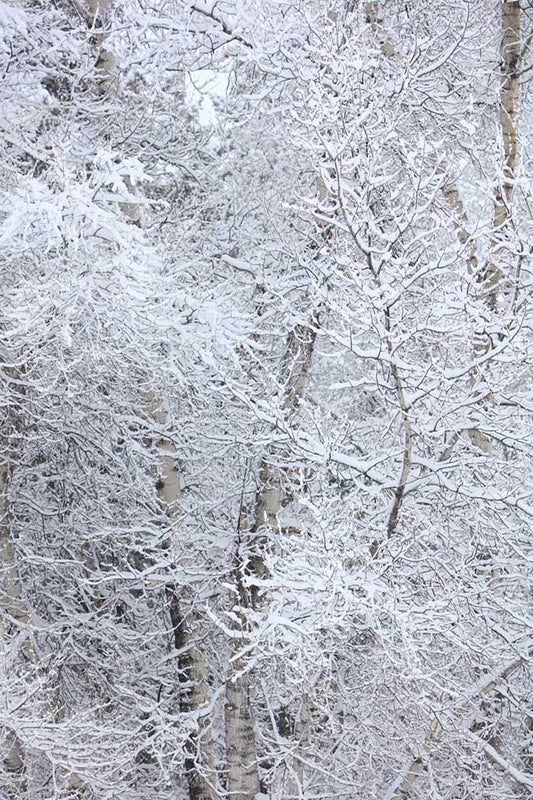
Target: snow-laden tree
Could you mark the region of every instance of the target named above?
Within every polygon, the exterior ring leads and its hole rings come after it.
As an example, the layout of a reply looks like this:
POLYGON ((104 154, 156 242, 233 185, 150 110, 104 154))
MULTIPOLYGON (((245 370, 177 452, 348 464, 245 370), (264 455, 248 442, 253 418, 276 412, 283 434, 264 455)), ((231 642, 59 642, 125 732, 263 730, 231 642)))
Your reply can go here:
MULTIPOLYGON (((528 363, 526 204, 520 185, 520 148, 529 138, 526 100, 519 97, 518 76, 527 66, 527 22, 514 2, 477 9, 461 5, 444 11, 434 4, 356 4, 351 8, 329 4, 264 8, 251 24, 241 8, 223 19, 211 13, 213 29, 237 30, 243 46, 237 69, 237 119, 254 110, 253 125, 266 132, 263 152, 270 154, 270 132, 277 123, 278 164, 292 163, 292 176, 271 171, 283 207, 270 206, 269 252, 280 243, 274 273, 258 270, 258 244, 238 253, 243 291, 252 289, 257 309, 257 330, 245 349, 257 360, 243 389, 226 376, 229 397, 223 408, 233 422, 232 395, 256 418, 262 442, 245 473, 236 536, 238 550, 230 637, 241 643, 232 657, 230 712, 231 757, 237 766, 232 789, 241 797, 254 795, 261 777, 253 762, 254 748, 274 791, 347 794, 403 796, 418 779, 421 791, 473 797, 515 786, 528 792, 523 743, 529 726, 522 710, 529 688, 522 666, 530 651, 528 540, 530 521, 529 383, 520 365, 528 363), (287 400, 297 374, 299 401, 287 400), (255 716, 257 745, 252 742, 250 718, 255 716), (245 492, 250 474, 256 490, 245 492)), ((259 228, 250 203, 247 224, 259 228)))
POLYGON ((169 206, 189 196, 189 175, 202 141, 185 132, 193 123, 184 105, 184 81, 165 72, 141 69, 152 60, 156 37, 146 31, 140 10, 133 6, 103 7, 31 5, 2 5, 4 69, 3 81, 2 238, 2 683, 3 790, 10 797, 163 796, 173 790, 183 769, 188 731, 179 707, 183 674, 163 572, 175 578, 174 538, 159 487, 165 448, 173 434, 154 413, 154 397, 158 408, 190 390, 184 359, 194 362, 200 325, 187 327, 187 299, 167 268, 151 224, 162 228, 169 206))
POLYGON ((3 4, 2 241, 4 301, 2 309, 1 552, 3 793, 10 798, 158 798, 353 797, 504 798, 530 794, 530 599, 531 449, 529 269, 529 17, 523 3, 348 2, 98 3, 3 4), (215 87, 202 106, 198 100, 207 77, 215 87))

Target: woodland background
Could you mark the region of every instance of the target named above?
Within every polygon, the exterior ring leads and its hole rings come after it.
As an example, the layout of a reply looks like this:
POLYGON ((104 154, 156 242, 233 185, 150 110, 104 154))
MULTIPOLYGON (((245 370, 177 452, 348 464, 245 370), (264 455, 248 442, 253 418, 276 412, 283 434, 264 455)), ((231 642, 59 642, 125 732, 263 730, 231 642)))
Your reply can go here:
POLYGON ((532 71, 533 7, 530 0, 220 0, 10 0, 0 3, 0 651, 0 798, 4 800, 407 800, 509 800, 533 795, 532 478, 532 71))

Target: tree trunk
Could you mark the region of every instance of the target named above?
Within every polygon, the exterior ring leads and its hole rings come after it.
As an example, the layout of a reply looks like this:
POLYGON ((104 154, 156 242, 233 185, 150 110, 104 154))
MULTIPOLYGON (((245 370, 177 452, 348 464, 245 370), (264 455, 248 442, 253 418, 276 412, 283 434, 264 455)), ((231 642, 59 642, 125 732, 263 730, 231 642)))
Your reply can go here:
MULTIPOLYGON (((179 653, 178 664, 180 688, 179 695, 179 706, 181 711, 195 721, 196 727, 189 735, 185 760, 185 770, 190 800, 213 800, 216 796, 216 779, 210 718, 206 714, 209 698, 208 670, 205 660, 196 640, 196 635, 200 620, 193 608, 193 600, 185 588, 168 582, 166 590, 174 636, 174 646, 179 653)), ((170 524, 177 514, 180 487, 179 474, 177 468, 177 456, 174 444, 165 434, 167 415, 159 400, 152 396, 146 400, 151 416, 157 424, 160 435, 156 442, 157 449, 161 456, 159 477, 157 485, 158 494, 170 524)))
POLYGON ((198 622, 198 618, 189 607, 189 613, 192 623, 188 625, 183 609, 186 602, 183 598, 185 592, 180 592, 174 584, 167 584, 166 591, 174 633, 175 649, 181 652, 178 662, 180 681, 183 685, 180 691, 180 709, 183 713, 195 716, 197 725, 196 730, 190 734, 187 744, 185 767, 190 800, 213 800, 216 796, 216 776, 214 762, 211 720, 205 712, 209 702, 209 688, 206 662, 194 640, 196 631, 191 625, 198 622))
MULTIPOLYGON (((213 800, 216 796, 216 780, 211 729, 211 721, 205 713, 209 698, 208 672, 206 663, 196 641, 196 632, 199 620, 193 609, 193 600, 185 588, 170 583, 165 587, 174 635, 174 645, 180 653, 177 660, 180 686, 179 699, 180 710, 196 722, 196 728, 189 736, 185 761, 185 770, 190 800, 213 800)), ((180 483, 175 446, 165 434, 168 422, 167 414, 159 398, 150 393, 146 398, 149 413, 159 429, 160 435, 155 443, 160 456, 160 470, 157 485, 158 496, 169 520, 169 525, 176 516, 180 489, 180 483)), ((117 61, 114 55, 107 46, 110 0, 89 0, 87 19, 98 30, 94 40, 98 53, 96 68, 96 82, 99 93, 109 94, 116 82, 117 61)), ((134 201, 120 203, 121 213, 138 227, 142 227, 139 204, 134 201)), ((129 175, 125 175, 123 181, 128 194, 133 196, 135 191, 129 175)))
MULTIPOLYGON (((16 552, 12 538, 9 495, 13 472, 20 449, 21 441, 20 425, 15 413, 8 411, 0 433, 0 620, 0 668, 4 673, 9 667, 9 657, 14 655, 13 650, 16 639, 20 637, 22 658, 29 663, 35 663, 35 655, 30 632, 24 637, 22 630, 27 627, 30 620, 30 612, 24 597, 17 566, 16 552)), ((20 780, 25 781, 25 754, 23 744, 14 730, 5 727, 2 732, 5 747, 2 759, 5 770, 13 775, 14 784, 20 780)), ((9 677, 6 673, 5 686, 9 677)))
MULTIPOLYGON (((503 148, 502 179, 495 195, 493 217, 493 224, 495 235, 493 243, 493 250, 511 222, 517 152, 516 119, 519 101, 520 47, 520 0, 504 0, 502 7, 502 36, 500 49, 501 63, 500 114, 500 124, 503 148)), ((497 305, 499 285, 502 275, 501 268, 491 259, 482 277, 486 295, 486 302, 491 311, 496 311, 497 305)))
POLYGON ((256 756, 256 744, 250 697, 250 673, 243 675, 238 674, 245 666, 244 659, 238 659, 233 662, 233 668, 236 674, 227 680, 225 714, 227 777, 227 785, 228 795, 234 800, 255 800, 260 789, 259 772, 256 756))
MULTIPOLYGON (((502 7, 502 35, 500 48, 501 64, 500 110, 499 115, 503 149, 502 178, 495 194, 493 212, 493 239, 491 245, 491 255, 485 268, 481 273, 479 279, 482 286, 482 296, 489 316, 497 313, 498 300, 502 273, 501 267, 497 264, 495 258, 499 245, 512 221, 512 206, 517 155, 516 119, 519 101, 520 41, 520 0, 504 0, 502 7)), ((483 330, 476 331, 474 343, 474 353, 477 358, 485 356, 494 346, 493 339, 483 330)), ((471 436, 472 443, 483 453, 491 455, 491 442, 488 436, 475 429, 471 436)), ((483 372, 478 372, 477 379, 483 382, 483 372)), ((485 363, 484 370, 489 366, 485 363)))
MULTIPOLYGON (((237 548, 234 573, 236 602, 233 610, 235 637, 232 641, 232 673, 227 680, 225 717, 226 737, 226 755, 228 774, 228 793, 239 800, 253 800, 260 789, 259 769, 256 758, 255 737, 250 697, 250 673, 246 671, 246 660, 241 654, 244 647, 250 643, 250 613, 260 606, 260 590, 254 579, 263 580, 269 575, 265 560, 265 549, 269 532, 277 528, 279 515, 286 497, 286 490, 279 467, 273 470, 268 455, 262 459, 259 471, 259 487, 256 497, 253 522, 242 543, 239 533, 239 545, 245 545, 237 548)), ((289 418, 297 411, 305 389, 315 345, 317 320, 312 314, 308 325, 299 324, 288 334, 281 366, 281 379, 284 386, 283 408, 289 418)), ((329 237, 329 229, 325 228, 322 235, 325 240, 329 237)), ((325 190, 318 186, 320 200, 325 190)))
POLYGON ((301 800, 305 797, 304 774, 304 760, 306 756, 308 747, 309 730, 311 722, 311 702, 308 694, 304 694, 302 697, 300 708, 294 727, 292 738, 294 739, 295 745, 291 761, 285 795, 289 798, 298 798, 301 800))

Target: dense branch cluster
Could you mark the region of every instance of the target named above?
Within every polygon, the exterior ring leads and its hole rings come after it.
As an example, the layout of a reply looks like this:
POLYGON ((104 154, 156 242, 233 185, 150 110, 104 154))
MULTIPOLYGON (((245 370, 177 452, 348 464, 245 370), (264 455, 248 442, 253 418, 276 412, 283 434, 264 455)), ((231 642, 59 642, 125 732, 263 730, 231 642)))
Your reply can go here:
POLYGON ((0 3, 0 245, 0 800, 403 800, 508 800, 533 794, 532 627, 533 412, 530 231, 533 120, 530 82, 533 11, 524 0, 447 3, 440 0, 226 0, 219 2, 112 0, 6 0, 0 3))

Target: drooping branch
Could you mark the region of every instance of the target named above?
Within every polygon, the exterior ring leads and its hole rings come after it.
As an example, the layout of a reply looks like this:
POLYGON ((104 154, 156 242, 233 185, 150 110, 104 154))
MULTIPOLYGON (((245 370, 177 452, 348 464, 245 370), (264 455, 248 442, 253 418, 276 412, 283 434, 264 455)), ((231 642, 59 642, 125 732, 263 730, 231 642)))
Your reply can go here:
POLYGON ((489 743, 476 734, 469 732, 469 738, 477 744, 482 749, 489 759, 506 773, 517 783, 528 789, 533 795, 533 778, 527 775, 523 772, 517 769, 505 758, 489 743))

